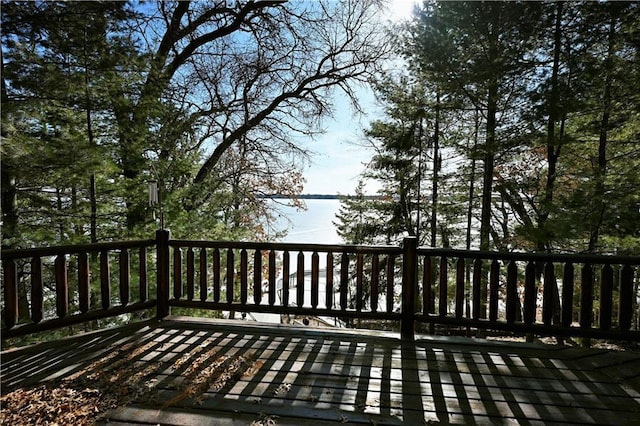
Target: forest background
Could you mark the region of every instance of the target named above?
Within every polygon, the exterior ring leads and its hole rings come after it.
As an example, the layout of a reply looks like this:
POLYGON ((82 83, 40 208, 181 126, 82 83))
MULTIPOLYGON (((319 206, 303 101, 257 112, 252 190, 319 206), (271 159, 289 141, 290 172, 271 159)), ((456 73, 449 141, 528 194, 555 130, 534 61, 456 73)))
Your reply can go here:
POLYGON ((148 204, 149 183, 159 186, 163 218, 176 238, 254 240, 277 238, 275 194, 289 197, 286 202, 302 206, 303 168, 310 158, 307 145, 299 143, 323 133, 323 119, 337 113, 332 102, 338 96, 349 100, 357 111, 359 87, 372 86, 385 113, 367 125, 360 143, 375 152, 352 197, 344 199, 335 224, 346 243, 397 244, 405 235, 416 235, 423 245, 479 249, 640 254, 640 92, 640 14, 637 2, 423 2, 406 23, 382 25, 385 3, 354 1, 273 1, 201 2, 2 2, 2 243, 4 249, 149 237, 159 225, 160 206, 148 204), (365 197, 364 185, 374 179, 380 189, 376 198, 365 197))

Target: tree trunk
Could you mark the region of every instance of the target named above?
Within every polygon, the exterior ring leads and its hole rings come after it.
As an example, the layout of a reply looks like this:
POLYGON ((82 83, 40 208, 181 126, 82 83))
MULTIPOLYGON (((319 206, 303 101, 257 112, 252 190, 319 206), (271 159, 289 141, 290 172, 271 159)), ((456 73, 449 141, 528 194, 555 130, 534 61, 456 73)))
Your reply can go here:
POLYGON ((612 82, 612 63, 615 44, 615 30, 617 18, 612 10, 608 38, 608 48, 607 57, 605 60, 605 85, 603 90, 602 115, 600 125, 597 166, 595 177, 595 197, 596 203, 595 216, 595 221, 592 226, 588 248, 588 252, 596 252, 598 247, 598 242, 600 231, 604 218, 606 208, 605 197, 605 179, 607 171, 607 158, 606 154, 608 137, 609 119, 612 100, 611 90, 612 82))
POLYGON ((1 181, 1 199, 2 219, 3 223, 2 230, 2 248, 7 249, 14 248, 14 239, 17 235, 18 219, 17 194, 16 179, 12 172, 12 167, 3 161, 0 167, 1 181))
POLYGON ((493 186, 494 162, 495 145, 496 141, 495 137, 497 108, 497 84, 493 81, 489 86, 486 131, 486 140, 484 149, 483 164, 484 169, 483 178, 483 186, 481 216, 480 233, 480 250, 489 250, 490 244, 489 240, 491 227, 492 194, 493 186))
POLYGON ((439 159, 440 155, 439 150, 440 126, 440 95, 438 91, 436 95, 435 121, 434 125, 433 148, 433 171, 432 194, 431 228, 431 247, 437 247, 437 218, 438 196, 438 186, 440 163, 439 159))
MULTIPOLYGON (((2 249, 9 249, 14 247, 14 239, 17 235, 18 217, 17 190, 15 172, 12 165, 8 164, 4 159, 8 157, 6 152, 4 152, 0 159, 0 207, 2 211, 2 249)), ((1 99, 3 107, 2 110, 3 115, 9 102, 5 80, 6 79, 0 78, 1 90, 1 99)), ((0 54, 0 66, 4 72, 4 61, 0 54)), ((8 137, 3 126, 2 131, 2 138, 8 137)))

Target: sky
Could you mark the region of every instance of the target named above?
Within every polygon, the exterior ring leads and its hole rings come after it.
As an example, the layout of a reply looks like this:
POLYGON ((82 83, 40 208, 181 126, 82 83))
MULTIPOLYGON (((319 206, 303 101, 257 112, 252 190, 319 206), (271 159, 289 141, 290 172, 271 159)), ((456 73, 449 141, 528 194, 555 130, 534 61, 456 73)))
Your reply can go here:
MULTIPOLYGON (((380 106, 376 103, 374 94, 369 88, 358 88, 359 100, 366 113, 365 115, 355 114, 347 100, 338 96, 335 100, 335 117, 325 121, 326 133, 307 143, 306 148, 313 152, 310 165, 303 172, 306 182, 303 190, 304 194, 353 194, 358 182, 359 177, 372 155, 372 151, 362 146, 363 135, 364 131, 372 120, 381 117, 380 106)), ((390 9, 390 19, 399 20, 408 18, 417 0, 391 0, 390 9)), ((368 182, 365 187, 365 193, 374 195, 381 185, 375 182, 368 182)))

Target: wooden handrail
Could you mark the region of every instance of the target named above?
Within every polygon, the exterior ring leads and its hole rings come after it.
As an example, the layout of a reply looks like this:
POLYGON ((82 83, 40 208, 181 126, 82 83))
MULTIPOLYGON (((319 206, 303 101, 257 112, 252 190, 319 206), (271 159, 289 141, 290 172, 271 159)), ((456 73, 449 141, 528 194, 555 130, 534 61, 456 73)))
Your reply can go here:
POLYGON ((357 319, 398 321, 402 339, 413 339, 417 323, 528 333, 611 338, 632 340, 640 338, 638 327, 638 256, 621 256, 473 251, 417 247, 416 239, 406 238, 401 246, 335 245, 255 242, 172 240, 169 231, 158 230, 155 239, 3 251, 1 255, 4 277, 3 338, 155 307, 158 320, 168 316, 172 307, 305 316, 330 316, 345 320, 357 319), (91 281, 93 275, 100 301, 92 307, 91 281), (149 272, 155 273, 155 294, 149 295, 149 272), (44 312, 46 298, 54 297, 54 309, 44 312), (132 262, 137 262, 139 280, 132 280, 132 262), (111 282, 111 267, 118 268, 117 284, 111 282), (18 311, 27 299, 30 303, 29 312, 18 311), (42 259, 56 258, 45 270, 42 259), (96 254, 96 265, 90 265, 88 254, 96 254), (76 292, 69 302, 71 282, 76 292), (146 254, 154 246, 156 253, 146 254))
POLYGON ((0 259, 4 260, 15 259, 20 259, 37 257, 55 256, 61 254, 95 253, 97 252, 146 247, 151 247, 156 245, 156 239, 147 239, 145 240, 117 241, 111 242, 105 242, 88 244, 68 245, 35 248, 13 249, 4 250, 0 251, 0 259))
POLYGON ((1 253, 4 277, 3 329, 2 334, 3 339, 91 321, 100 318, 106 318, 156 306, 156 298, 148 299, 147 248, 158 245, 156 240, 134 240, 37 248, 5 250, 1 253), (96 295, 100 299, 96 306, 91 306, 91 269, 89 253, 96 259, 96 295), (112 301, 112 279, 110 271, 113 264, 119 270, 117 286, 118 301, 112 301), (131 281, 131 259, 137 260, 139 278, 136 284, 131 281), (45 310, 46 292, 53 298, 53 309, 45 310), (138 285, 138 291, 132 294, 132 284, 138 285), (21 312, 19 307, 27 305, 29 310, 21 312))

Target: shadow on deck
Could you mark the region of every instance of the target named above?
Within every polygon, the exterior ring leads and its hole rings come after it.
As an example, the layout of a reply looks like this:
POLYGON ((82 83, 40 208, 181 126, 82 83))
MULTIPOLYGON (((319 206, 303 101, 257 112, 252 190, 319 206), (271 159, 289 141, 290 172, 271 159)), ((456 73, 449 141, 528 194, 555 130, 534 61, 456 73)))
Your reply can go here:
POLYGON ((169 424, 184 425, 229 424, 323 424, 327 423, 392 424, 458 423, 463 424, 640 424, 640 352, 621 352, 456 338, 417 337, 415 342, 403 342, 395 335, 364 331, 324 330, 228 321, 213 321, 172 317, 166 320, 141 323, 52 342, 2 352, 1 378, 3 395, 18 389, 28 389, 43 383, 64 383, 83 392, 92 392, 111 398, 111 409, 98 418, 100 424, 169 424))

